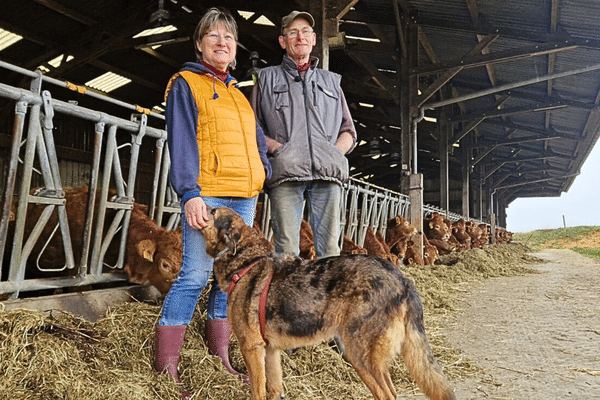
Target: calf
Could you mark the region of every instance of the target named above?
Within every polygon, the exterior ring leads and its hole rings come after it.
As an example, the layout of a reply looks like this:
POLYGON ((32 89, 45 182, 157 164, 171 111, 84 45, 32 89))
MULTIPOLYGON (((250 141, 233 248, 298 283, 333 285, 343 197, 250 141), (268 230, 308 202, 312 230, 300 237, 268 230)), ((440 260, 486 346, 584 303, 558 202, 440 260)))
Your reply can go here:
POLYGON ((391 252, 401 259, 404 259, 406 253, 408 240, 409 240, 409 237, 404 237, 397 241, 390 250, 391 252))
POLYGON ((496 242, 502 244, 509 243, 512 239, 512 232, 507 231, 506 229, 498 228, 496 231, 496 242))
POLYGON ((448 242, 451 236, 451 231, 443 216, 437 212, 433 212, 430 216, 424 218, 424 232, 430 244, 436 247, 440 255, 448 254, 452 252, 456 249, 456 245, 448 242))
POLYGON ((409 265, 411 264, 424 265, 424 261, 421 257, 414 242, 412 240, 408 240, 404 259, 404 264, 409 265))
POLYGON ((424 247, 423 257, 424 265, 433 265, 435 262, 439 257, 439 253, 438 248, 430 243, 425 235, 423 235, 423 239, 424 247))
POLYGON ((394 218, 390 218, 387 222, 386 236, 385 241, 390 248, 394 247, 399 240, 409 237, 417 233, 417 229, 405 218, 399 215, 394 218))
POLYGON ((412 235, 417 234, 417 229, 405 218, 399 215, 395 217, 388 219, 387 224, 386 235, 385 242, 389 248, 390 253, 396 255, 400 260, 404 260, 409 239, 412 235))
POLYGON ((424 218, 424 232, 428 238, 428 239, 432 239, 444 241, 448 241, 451 235, 451 231, 448 226, 445 222, 443 216, 437 212, 433 212, 429 217, 424 218))
MULTIPOLYGON (((364 247, 369 255, 376 256, 390 261, 396 265, 399 265, 399 261, 398 257, 390 253, 389 248, 385 243, 385 242, 378 238, 372 229, 368 226, 366 233, 364 243, 364 247)), ((382 236, 379 237, 382 238, 382 236)))
POLYGON ((461 218, 451 224, 452 230, 452 235, 456 240, 458 242, 459 246, 458 246, 460 250, 467 250, 471 248, 471 239, 470 235, 466 231, 466 224, 465 220, 461 218))
POLYGON ((482 236, 482 232, 478 225, 473 221, 466 221, 465 226, 467 234, 471 237, 471 244, 472 248, 479 248, 481 247, 480 242, 480 240, 482 236))
POLYGON ((309 223, 304 219, 301 222, 299 242, 299 256, 306 260, 316 260, 317 258, 316 251, 314 245, 313 233, 309 223))
POLYGON ((343 246, 342 244, 341 254, 368 254, 367 250, 357 244, 352 240, 348 237, 344 235, 343 240, 343 246))
MULTIPOLYGON (((126 251, 126 264, 124 268, 130 282, 156 286, 162 294, 166 294, 180 268, 182 247, 180 231, 167 231, 155 223, 146 213, 147 207, 135 202, 131 215, 126 251)), ((75 188, 64 188, 65 204, 75 264, 75 268, 67 273, 75 273, 79 270, 83 249, 83 234, 89 190, 86 186, 75 188)), ((35 257, 41 269, 55 269, 57 272, 45 271, 45 276, 61 273, 66 258, 61 233, 53 232, 58 223, 57 211, 53 212, 31 252, 31 259, 35 257)), ((24 241, 28 238, 46 206, 42 204, 29 203, 27 207, 27 213, 24 232, 24 241)), ((104 262, 110 265, 116 264, 119 250, 118 234, 110 243, 104 257, 104 262)), ((97 189, 93 215, 97 216, 101 193, 97 189)), ((105 220, 110 221, 115 214, 114 210, 108 209, 105 220)), ((28 270, 39 272, 35 267, 28 263, 28 270)), ((95 226, 92 226, 92 235, 95 231, 95 226)), ((108 196, 116 194, 113 190, 108 196)), ((104 229, 108 229, 108 222, 104 229)))
POLYGON ((167 230, 157 224, 134 203, 134 207, 132 211, 127 242, 127 262, 124 268, 130 282, 155 286, 162 295, 166 295, 180 270, 182 255, 182 243, 181 226, 176 230, 167 230))
POLYGON ((488 225, 483 223, 478 225, 481 231, 481 236, 478 243, 479 247, 481 248, 490 243, 490 232, 488 228, 488 225))

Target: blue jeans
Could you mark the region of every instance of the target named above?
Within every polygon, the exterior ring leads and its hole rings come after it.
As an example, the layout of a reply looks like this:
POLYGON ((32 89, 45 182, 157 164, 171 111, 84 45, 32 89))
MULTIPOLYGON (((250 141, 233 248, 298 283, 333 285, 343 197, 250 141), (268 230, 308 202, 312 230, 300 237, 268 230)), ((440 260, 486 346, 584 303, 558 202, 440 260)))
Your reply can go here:
MULTIPOLYGON (((167 326, 188 325, 193 315, 199 297, 203 289, 207 284, 212 271, 213 261, 206 252, 206 245, 204 237, 200 231, 192 228, 186 222, 184 210, 182 208, 182 245, 183 249, 181 270, 165 298, 158 324, 167 326)), ((256 203, 256 197, 248 198, 227 198, 203 197, 204 202, 211 207, 227 206, 231 208, 242 216, 246 224, 252 226, 254 220, 256 203)), ((210 290, 207 308, 207 320, 227 318, 227 294, 221 291, 219 286, 215 279, 210 290)))
POLYGON ((342 186, 334 182, 319 180, 302 182, 301 181, 284 182, 270 189, 268 193, 271 204, 271 223, 274 235, 276 252, 299 254, 299 235, 305 200, 308 216, 308 222, 312 228, 317 258, 340 255, 341 209, 342 186))

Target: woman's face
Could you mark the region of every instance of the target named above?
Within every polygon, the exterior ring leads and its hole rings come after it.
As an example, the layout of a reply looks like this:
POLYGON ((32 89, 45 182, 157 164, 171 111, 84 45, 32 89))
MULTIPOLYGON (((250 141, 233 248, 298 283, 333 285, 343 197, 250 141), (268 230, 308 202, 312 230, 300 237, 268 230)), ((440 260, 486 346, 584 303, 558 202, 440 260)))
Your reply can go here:
POLYGON ((224 25, 220 24, 207 32, 197 44, 198 48, 202 54, 203 60, 204 61, 221 71, 226 71, 230 63, 235 59, 236 55, 237 44, 234 34, 225 29, 224 25))

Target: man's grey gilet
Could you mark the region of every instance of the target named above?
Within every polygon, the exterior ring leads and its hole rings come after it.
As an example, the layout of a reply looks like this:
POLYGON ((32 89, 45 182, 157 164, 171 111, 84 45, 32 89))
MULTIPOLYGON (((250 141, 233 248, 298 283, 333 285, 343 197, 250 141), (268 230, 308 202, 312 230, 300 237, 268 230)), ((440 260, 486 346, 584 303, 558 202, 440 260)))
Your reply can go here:
POLYGON ((302 181, 319 179, 335 181, 341 184, 347 180, 349 172, 348 162, 344 154, 334 145, 339 135, 342 122, 342 93, 340 84, 341 76, 332 72, 314 68, 309 69, 302 80, 294 64, 285 61, 280 65, 261 69, 258 73, 258 89, 260 90, 262 114, 266 116, 266 134, 272 138, 283 144, 270 158, 272 166, 272 178, 266 183, 270 188, 282 182, 291 180, 302 181), (276 110, 267 110, 270 105, 276 110))

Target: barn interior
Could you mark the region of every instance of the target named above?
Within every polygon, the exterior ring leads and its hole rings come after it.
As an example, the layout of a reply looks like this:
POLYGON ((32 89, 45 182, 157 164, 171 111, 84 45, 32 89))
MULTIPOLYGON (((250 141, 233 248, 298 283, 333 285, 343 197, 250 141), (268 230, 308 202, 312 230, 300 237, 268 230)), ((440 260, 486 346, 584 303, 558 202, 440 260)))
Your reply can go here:
MULTIPOLYGON (((476 0, 424 0, 236 1, 226 0, 218 4, 233 13, 239 25, 237 68, 232 72, 249 95, 254 69, 280 64, 283 52, 277 41, 282 17, 294 9, 310 11, 315 18, 318 43, 313 54, 320 58, 320 66, 340 74, 359 137, 358 147, 348 155, 352 179, 407 194, 410 174, 423 174, 423 202, 469 217, 484 219, 495 213, 499 225, 505 225, 506 207, 519 197, 558 196, 569 189, 599 135, 600 67, 600 26, 597 1, 546 0, 537 2, 476 0)), ((200 17, 214 3, 188 0, 77 1, 73 0, 4 0, 0 6, 0 61, 54 78, 162 114, 165 84, 184 62, 195 59, 190 36, 200 17)), ((78 163, 90 159, 88 149, 72 145, 78 141, 79 130, 65 128, 58 150, 59 158, 78 163)), ((14 105, 3 98, 0 102, 0 145, 5 152, 10 145, 14 105)), ((65 88, 54 95, 87 107, 108 107, 91 97, 65 88)), ((1 83, 16 86, 26 85, 22 75, 3 68, 1 83)))
MULTIPOLYGON (((1 0, 0 9, 0 304, 4 359, 9 379, 1 379, 0 390, 6 397, 49 398, 166 398, 179 390, 178 382, 161 380, 150 366, 138 373, 152 359, 151 344, 161 296, 153 286, 131 284, 123 272, 124 240, 120 244, 117 263, 105 269, 105 243, 119 239, 134 201, 158 206, 147 211, 171 230, 177 225, 177 200, 165 194, 164 146, 164 93, 167 82, 184 62, 195 60, 191 35, 202 14, 212 6, 226 7, 236 19, 239 27, 237 67, 233 72, 246 96, 251 95, 253 73, 260 68, 279 64, 284 53, 277 42, 282 17, 293 10, 308 10, 315 18, 318 44, 313 52, 322 67, 338 73, 358 132, 358 145, 348 156, 351 173, 349 214, 356 219, 345 221, 355 240, 374 222, 362 218, 379 213, 393 201, 396 213, 406 215, 419 202, 450 217, 506 227, 507 207, 517 198, 559 196, 570 189, 600 134, 600 2, 589 0, 295 0, 288 2, 269 0, 127 0, 1 0), (48 176, 61 175, 63 187, 95 184, 103 190, 119 178, 116 201, 99 200, 99 217, 85 216, 112 231, 108 240, 90 226, 72 242, 80 245, 75 258, 65 239, 65 257, 56 268, 32 265, 38 249, 24 237, 10 231, 8 199, 25 198, 36 206, 65 205, 64 195, 52 190, 28 197, 28 189, 46 185, 48 176), (40 336, 39 357, 23 359, 40 336), (65 385, 65 373, 77 375, 77 384, 65 385), (55 152, 39 150, 51 137, 55 152), (45 320, 25 309, 50 312, 45 320), (117 343, 98 343, 98 332, 117 343), (42 136, 36 147, 29 139, 42 136), (5 332, 15 326, 12 337, 5 332), (69 316, 72 312, 88 321, 69 316)), ((404 265, 401 269, 416 281, 426 308, 431 344, 452 381, 479 374, 478 366, 447 343, 441 332, 469 285, 488 278, 528 273, 522 263, 541 261, 527 255, 523 245, 509 247, 487 246, 479 258, 472 252, 441 266, 404 265)), ((343 358, 323 344, 324 353, 300 352, 302 370, 293 369, 286 379, 288 393, 296 399, 329 387, 329 398, 355 398, 365 388, 359 380, 347 382, 339 371, 347 367, 343 358), (321 372, 308 387, 305 382, 315 371, 321 372)), ((185 375, 204 385, 193 390, 211 392, 215 398, 244 398, 248 388, 240 382, 213 380, 228 375, 215 373, 203 340, 196 340, 192 367, 185 375)), ((397 362, 392 380, 413 398, 416 391, 397 362)), ((64 234, 65 221, 51 220, 44 229, 64 234)), ((193 337, 200 338, 204 314, 196 312, 193 337)), ((28 204, 20 200, 17 221, 28 204)), ((485 372, 485 382, 499 387, 485 372)))

